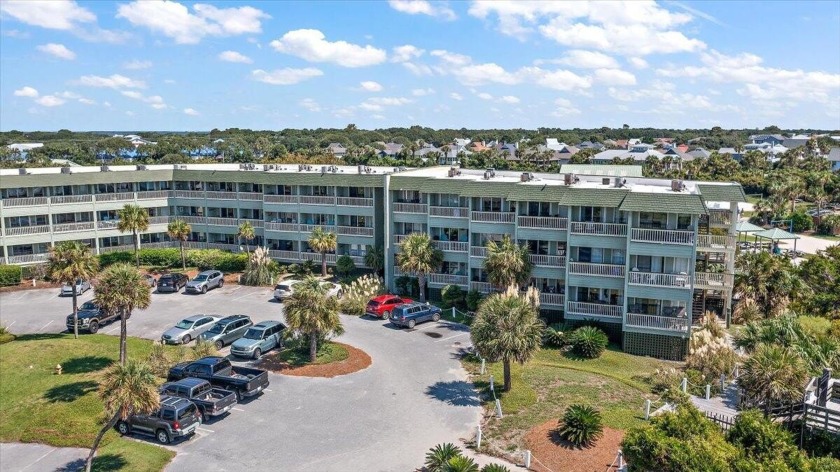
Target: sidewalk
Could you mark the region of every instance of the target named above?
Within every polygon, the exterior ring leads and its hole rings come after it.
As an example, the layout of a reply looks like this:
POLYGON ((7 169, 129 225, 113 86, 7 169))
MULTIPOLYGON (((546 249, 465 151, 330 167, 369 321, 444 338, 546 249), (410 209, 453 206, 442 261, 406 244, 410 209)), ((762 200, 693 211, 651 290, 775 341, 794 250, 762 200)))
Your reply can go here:
POLYGON ((80 471, 84 470, 84 462, 90 450, 82 448, 59 448, 42 444, 28 443, 0 443, 0 472, 59 471, 63 472, 80 471))

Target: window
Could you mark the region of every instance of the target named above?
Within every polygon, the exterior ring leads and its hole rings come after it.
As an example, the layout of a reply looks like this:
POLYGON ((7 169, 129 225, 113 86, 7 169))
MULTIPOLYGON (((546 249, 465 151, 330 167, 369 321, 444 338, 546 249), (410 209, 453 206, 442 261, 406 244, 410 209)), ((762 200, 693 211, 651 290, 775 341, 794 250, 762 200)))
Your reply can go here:
POLYGON ((692 216, 688 215, 678 215, 677 220, 677 229, 683 230, 687 230, 691 229, 692 216))
POLYGON ((581 221, 588 222, 602 222, 602 207, 581 207, 580 210, 581 221))
POLYGON ((167 409, 163 409, 161 413, 161 418, 168 421, 174 421, 176 418, 174 410, 167 409))

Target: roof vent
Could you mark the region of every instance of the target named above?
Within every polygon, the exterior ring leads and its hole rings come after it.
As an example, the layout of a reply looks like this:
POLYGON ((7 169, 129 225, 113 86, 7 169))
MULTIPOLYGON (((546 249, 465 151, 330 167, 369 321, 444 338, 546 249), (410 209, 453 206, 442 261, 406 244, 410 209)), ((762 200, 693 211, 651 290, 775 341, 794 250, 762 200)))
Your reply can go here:
POLYGON ((571 173, 568 173, 564 175, 564 184, 567 185, 571 185, 579 181, 579 180, 575 174, 571 173))
MULTIPOLYGON (((61 169, 61 173, 64 174, 71 174, 72 172, 70 167, 62 167, 61 169)), ((20 170, 24 170, 26 169, 22 169, 20 170)))
POLYGON ((671 183, 671 190, 677 192, 679 192, 685 189, 685 186, 682 180, 672 180, 671 183))
POLYGON ((493 168, 489 168, 485 170, 484 175, 484 179, 487 180, 491 179, 491 178, 495 177, 495 169, 493 168))
POLYGON ((460 169, 453 167, 451 167, 448 171, 447 175, 449 176, 447 177, 453 177, 461 175, 461 173, 460 169))
POLYGON ((334 166, 330 166, 329 171, 333 173, 337 173, 339 169, 338 168, 337 166, 333 165, 334 166))
POLYGON ((100 166, 100 168, 101 172, 106 172, 110 171, 110 170, 109 166, 105 165, 100 166))
POLYGON ((602 185, 609 186, 610 184, 610 180, 612 180, 608 177, 604 177, 603 179, 602 177, 602 185))
POLYGON ((138 164, 137 166, 136 164, 136 170, 140 171, 145 170, 147 170, 147 166, 142 164, 138 164))
POLYGON ((528 172, 525 172, 521 174, 520 179, 521 182, 528 182, 534 180, 534 177, 532 173, 528 172))
POLYGON ((626 184, 626 179, 622 179, 622 177, 615 177, 615 187, 620 188, 624 187, 626 184))

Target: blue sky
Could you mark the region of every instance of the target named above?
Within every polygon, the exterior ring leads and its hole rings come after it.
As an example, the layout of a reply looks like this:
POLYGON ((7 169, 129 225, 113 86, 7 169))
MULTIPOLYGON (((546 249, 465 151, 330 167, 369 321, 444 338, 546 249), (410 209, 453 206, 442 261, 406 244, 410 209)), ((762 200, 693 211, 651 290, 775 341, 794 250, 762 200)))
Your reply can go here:
POLYGON ((437 2, 418 0, 315 2, 93 2, 4 0, 0 5, 0 130, 203 130, 232 127, 259 129, 342 127, 351 122, 362 128, 420 125, 453 128, 619 127, 626 123, 636 127, 764 127, 840 129, 840 1, 793 2, 557 2, 505 1, 437 2))

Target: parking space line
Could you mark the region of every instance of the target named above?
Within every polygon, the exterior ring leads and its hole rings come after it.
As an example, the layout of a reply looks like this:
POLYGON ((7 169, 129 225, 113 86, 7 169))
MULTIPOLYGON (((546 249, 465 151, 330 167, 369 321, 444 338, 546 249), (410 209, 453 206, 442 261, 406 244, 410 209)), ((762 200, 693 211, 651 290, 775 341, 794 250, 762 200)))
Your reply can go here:
POLYGON ((45 325, 37 331, 35 332, 39 332, 41 331, 54 322, 54 320, 51 320, 45 325))
POLYGON ((421 327, 416 327, 415 326, 414 331, 418 331, 430 328, 438 327, 443 326, 437 323, 431 323, 421 327))
POLYGON ((268 389, 266 389, 262 391, 266 392, 272 392, 272 390, 268 389))
POLYGON ((198 427, 199 428, 195 428, 199 431, 213 433, 215 433, 215 431, 204 428, 198 427))
POLYGON ((9 324, 5 327, 8 329, 9 328, 16 323, 16 319, 15 321, 13 321, 9 324))
POLYGON ((448 340, 466 335, 467 335, 471 334, 467 332, 468 333, 462 333, 445 338, 444 338, 434 342, 438 343, 443 342, 448 340))
POLYGON ((244 412, 245 410, 238 408, 233 407, 233 408, 230 409, 236 411, 244 412))
POLYGON ((249 293, 242 296, 233 299, 230 301, 234 301, 249 297, 253 295, 253 293, 249 293))
POLYGON ((28 465, 28 466, 20 470, 25 470, 39 462, 52 453, 57 450, 57 448, 53 448, 44 454, 32 463, 28 465))

